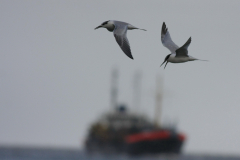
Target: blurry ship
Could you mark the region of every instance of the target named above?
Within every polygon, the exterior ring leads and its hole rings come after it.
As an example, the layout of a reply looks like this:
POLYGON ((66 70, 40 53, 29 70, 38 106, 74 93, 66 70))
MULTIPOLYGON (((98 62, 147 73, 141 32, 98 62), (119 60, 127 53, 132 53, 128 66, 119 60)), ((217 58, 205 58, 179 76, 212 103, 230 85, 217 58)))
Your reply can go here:
MULTIPOLYGON (((89 130, 87 138, 85 142, 85 148, 88 153, 116 154, 128 154, 132 155, 147 154, 176 153, 180 153, 183 144, 185 140, 185 135, 176 131, 175 127, 161 127, 158 123, 159 116, 161 107, 161 92, 157 92, 156 96, 156 100, 155 123, 152 122, 143 115, 134 113, 130 113, 125 105, 117 105, 117 89, 116 85, 117 77, 117 71, 114 71, 112 75, 111 100, 111 105, 113 109, 110 112, 103 115, 99 118, 97 122, 93 123, 89 130)), ((137 104, 140 92, 137 81, 136 79, 135 84, 135 104, 137 104)), ((137 80, 140 77, 136 77, 137 80)))

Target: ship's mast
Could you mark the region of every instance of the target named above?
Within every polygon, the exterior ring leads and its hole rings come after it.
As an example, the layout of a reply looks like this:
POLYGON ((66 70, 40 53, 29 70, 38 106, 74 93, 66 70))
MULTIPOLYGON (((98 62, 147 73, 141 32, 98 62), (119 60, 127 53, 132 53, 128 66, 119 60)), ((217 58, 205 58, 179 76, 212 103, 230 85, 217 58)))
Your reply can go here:
POLYGON ((117 104, 118 90, 118 69, 114 68, 112 71, 111 76, 111 84, 110 99, 110 104, 111 110, 115 110, 117 108, 117 104))
POLYGON ((158 128, 161 124, 161 120, 160 122, 161 117, 162 105, 162 88, 163 90, 162 82, 162 78, 159 76, 157 76, 156 79, 156 95, 155 99, 156 97, 155 112, 155 124, 158 128))
POLYGON ((134 111, 137 112, 138 112, 140 108, 141 92, 141 82, 142 76, 141 71, 136 71, 134 76, 133 83, 133 103, 134 111))

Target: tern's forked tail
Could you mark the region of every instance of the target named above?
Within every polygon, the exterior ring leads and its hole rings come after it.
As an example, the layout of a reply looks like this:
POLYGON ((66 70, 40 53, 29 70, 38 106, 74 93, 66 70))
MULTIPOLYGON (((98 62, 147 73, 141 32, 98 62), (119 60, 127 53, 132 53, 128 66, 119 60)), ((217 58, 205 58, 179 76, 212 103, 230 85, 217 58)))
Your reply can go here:
POLYGON ((206 60, 198 59, 196 60, 203 61, 208 61, 210 60, 206 60))
POLYGON ((165 69, 168 62, 168 61, 165 60, 160 66, 160 67, 166 62, 164 69, 165 69))
POLYGON ((128 24, 128 29, 130 30, 135 29, 144 30, 142 31, 146 31, 148 30, 138 28, 130 24, 128 24))

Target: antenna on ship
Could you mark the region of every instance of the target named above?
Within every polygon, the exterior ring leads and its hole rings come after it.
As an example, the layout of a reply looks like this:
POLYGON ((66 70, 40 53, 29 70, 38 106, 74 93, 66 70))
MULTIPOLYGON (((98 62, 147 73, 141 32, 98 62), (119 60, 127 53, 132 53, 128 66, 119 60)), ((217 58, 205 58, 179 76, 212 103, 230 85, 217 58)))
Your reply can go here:
POLYGON ((114 110, 115 111, 118 106, 117 105, 118 89, 118 70, 119 69, 115 68, 112 70, 111 77, 111 84, 110 99, 110 104, 111 110, 114 110))
POLYGON ((163 91, 162 93, 163 88, 162 84, 163 80, 161 76, 157 76, 156 79, 156 95, 155 100, 156 98, 155 107, 155 116, 154 118, 155 124, 158 128, 161 124, 161 120, 160 122, 161 117, 162 105, 162 99, 163 91))
POLYGON ((135 112, 139 111, 140 107, 141 95, 141 84, 142 74, 140 70, 139 70, 137 71, 136 71, 134 76, 133 83, 133 104, 134 110, 135 112))

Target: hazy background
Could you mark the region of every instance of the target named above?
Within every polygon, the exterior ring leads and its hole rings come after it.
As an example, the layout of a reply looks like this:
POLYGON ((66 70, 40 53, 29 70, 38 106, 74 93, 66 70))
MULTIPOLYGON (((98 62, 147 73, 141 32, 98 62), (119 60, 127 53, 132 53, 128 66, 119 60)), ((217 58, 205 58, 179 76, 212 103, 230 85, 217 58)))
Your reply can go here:
POLYGON ((240 154, 240 99, 239 95, 240 85, 239 63, 240 55, 239 51, 240 23, 240 1, 211 1, 207 0, 201 1, 161 1, 157 0, 145 1, 141 0, 101 1, 86 0, 76 1, 47 0, 41 1, 0 0, 0 7, 0 113, 0 145, 18 145, 64 147, 82 147, 88 127, 100 114, 109 109, 110 85, 110 75, 113 67, 118 67, 120 74, 119 85, 120 89, 119 101, 132 105, 132 94, 133 76, 136 70, 141 70, 143 76, 142 81, 142 96, 140 110, 152 118, 154 114, 154 96, 156 75, 164 76, 164 94, 162 121, 178 121, 178 129, 187 134, 187 140, 184 147, 184 153, 203 153, 240 154), (179 46, 183 45, 191 35, 193 41, 189 47, 189 54, 200 59, 206 59, 210 62, 203 62, 199 61, 180 64, 173 64, 169 63, 165 70, 159 67, 165 57, 170 51, 163 46, 160 40, 162 22, 165 22, 175 43, 179 46), (93 30, 103 22, 111 19, 128 22, 137 27, 147 29, 147 32, 139 30, 128 31, 128 36, 134 60, 129 59, 121 50, 115 40, 112 33, 105 29, 93 30))

